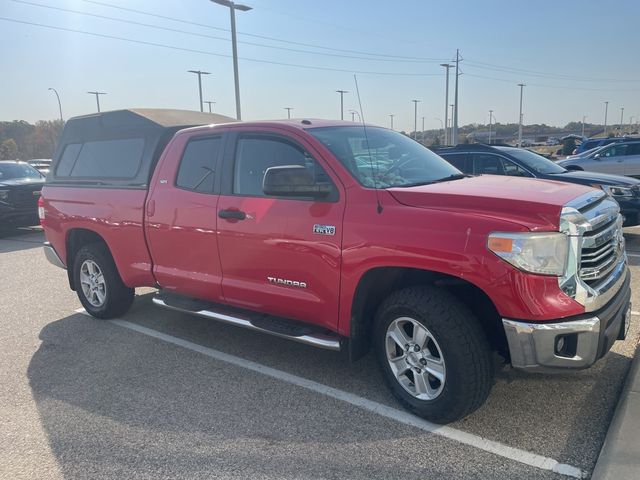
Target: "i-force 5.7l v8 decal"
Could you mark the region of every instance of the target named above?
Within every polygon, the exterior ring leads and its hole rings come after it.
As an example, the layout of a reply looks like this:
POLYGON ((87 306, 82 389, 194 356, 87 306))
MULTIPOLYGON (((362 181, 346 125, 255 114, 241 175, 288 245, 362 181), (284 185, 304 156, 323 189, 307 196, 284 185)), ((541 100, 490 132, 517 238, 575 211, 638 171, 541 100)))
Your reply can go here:
POLYGON ((316 234, 323 235, 327 235, 331 236, 335 235, 336 227, 332 225, 325 225, 315 224, 313 227, 313 233, 316 234))
POLYGON ((295 287, 302 288, 307 288, 307 286, 306 282, 295 281, 291 280, 274 277, 267 277, 269 283, 275 284, 295 287))

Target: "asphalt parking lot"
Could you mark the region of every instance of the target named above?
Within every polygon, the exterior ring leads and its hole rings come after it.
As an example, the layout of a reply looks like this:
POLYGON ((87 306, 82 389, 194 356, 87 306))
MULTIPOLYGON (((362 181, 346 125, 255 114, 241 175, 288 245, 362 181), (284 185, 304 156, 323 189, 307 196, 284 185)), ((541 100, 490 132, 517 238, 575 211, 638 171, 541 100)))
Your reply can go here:
MULTIPOLYGON (((0 231, 0 478, 345 478, 567 478, 589 474, 593 470, 640 335, 640 317, 634 314, 628 339, 617 343, 609 355, 589 370, 563 375, 526 375, 506 368, 499 372, 488 403, 469 417, 442 429, 405 414, 385 388, 372 356, 350 365, 346 352, 329 352, 152 306, 153 289, 139 291, 133 309, 119 321, 98 321, 78 311, 81 305, 67 285, 65 272, 47 263, 41 251, 42 233, 37 227, 0 231)), ((625 230, 631 266, 634 310, 640 309, 640 227, 625 230)))

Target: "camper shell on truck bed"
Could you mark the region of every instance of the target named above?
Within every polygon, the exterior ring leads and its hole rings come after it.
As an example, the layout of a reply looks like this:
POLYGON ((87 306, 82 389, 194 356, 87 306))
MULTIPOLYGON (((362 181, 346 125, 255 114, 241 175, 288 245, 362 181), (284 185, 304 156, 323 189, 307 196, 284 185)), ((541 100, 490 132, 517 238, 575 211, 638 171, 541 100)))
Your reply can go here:
POLYGON ((235 122, 235 119, 221 115, 182 110, 162 109, 130 109, 99 113, 71 118, 66 124, 56 149, 46 183, 59 186, 92 186, 141 189, 147 188, 153 170, 160 155, 169 141, 178 130, 194 126, 235 122))

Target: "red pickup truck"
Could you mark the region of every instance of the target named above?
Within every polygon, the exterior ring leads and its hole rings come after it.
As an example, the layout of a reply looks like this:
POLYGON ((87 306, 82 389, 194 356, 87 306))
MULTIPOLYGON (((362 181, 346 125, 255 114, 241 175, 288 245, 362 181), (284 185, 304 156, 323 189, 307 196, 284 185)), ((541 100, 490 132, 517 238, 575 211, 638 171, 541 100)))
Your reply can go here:
POLYGON ((411 411, 441 424, 459 419, 481 406, 492 389, 495 351, 516 367, 537 372, 588 368, 625 336, 630 316, 630 279, 618 205, 602 191, 578 185, 513 177, 465 175, 424 147, 394 130, 339 121, 311 120, 240 122, 221 116, 165 110, 126 110, 74 118, 66 124, 42 193, 39 215, 46 234, 45 254, 51 262, 67 270, 70 285, 89 314, 101 319, 124 315, 133 302, 135 287, 156 287, 158 305, 333 350, 348 348, 352 361, 372 350, 394 395, 411 411))

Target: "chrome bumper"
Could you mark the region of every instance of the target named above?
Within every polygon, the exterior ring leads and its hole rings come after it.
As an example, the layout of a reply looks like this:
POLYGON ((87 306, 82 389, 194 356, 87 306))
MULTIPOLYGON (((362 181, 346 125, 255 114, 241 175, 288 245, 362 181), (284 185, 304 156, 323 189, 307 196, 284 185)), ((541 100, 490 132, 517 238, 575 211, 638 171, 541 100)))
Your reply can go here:
POLYGON ((50 244, 49 242, 45 242, 43 246, 45 256, 48 261, 52 264, 62 269, 66 269, 66 265, 62 261, 58 255, 55 250, 50 244))
POLYGON ((589 367, 608 352, 616 339, 624 339, 629 323, 631 310, 630 297, 630 277, 628 273, 623 276, 623 283, 610 303, 592 315, 584 316, 578 319, 552 323, 534 323, 502 319, 508 343, 512 367, 532 371, 544 372, 562 369, 580 369, 589 367))

